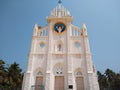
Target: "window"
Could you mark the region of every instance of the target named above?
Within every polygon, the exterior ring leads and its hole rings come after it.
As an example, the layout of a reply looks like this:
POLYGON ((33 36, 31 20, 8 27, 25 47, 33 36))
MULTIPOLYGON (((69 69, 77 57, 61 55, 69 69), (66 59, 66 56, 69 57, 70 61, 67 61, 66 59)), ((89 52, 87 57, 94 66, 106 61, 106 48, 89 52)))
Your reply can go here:
POLYGON ((62 47, 60 43, 57 48, 59 50, 57 51, 62 51, 62 47))
POLYGON ((72 36, 80 36, 80 31, 76 30, 73 29, 72 32, 72 36))
POLYGON ((42 32, 40 32, 40 36, 42 36, 42 32))
POLYGON ((46 32, 45 36, 48 36, 48 30, 45 30, 46 32))
POLYGON ((75 42, 75 44, 74 44, 76 48, 80 47, 80 43, 79 42, 75 42))
POLYGON ((76 73, 77 76, 79 76, 83 74, 79 71, 77 72, 76 73))
POLYGON ((42 76, 43 74, 40 70, 37 74, 37 76, 42 76))
POLYGON ((44 43, 40 43, 40 47, 43 48, 45 47, 45 44, 44 43))
POLYGON ((73 85, 69 85, 69 89, 73 89, 73 85))
POLYGON ((64 73, 63 65, 59 63, 55 65, 54 70, 54 74, 60 76, 58 75, 63 75, 64 73))
POLYGON ((48 30, 43 30, 41 31, 40 31, 37 33, 39 37, 40 36, 48 36, 48 30))

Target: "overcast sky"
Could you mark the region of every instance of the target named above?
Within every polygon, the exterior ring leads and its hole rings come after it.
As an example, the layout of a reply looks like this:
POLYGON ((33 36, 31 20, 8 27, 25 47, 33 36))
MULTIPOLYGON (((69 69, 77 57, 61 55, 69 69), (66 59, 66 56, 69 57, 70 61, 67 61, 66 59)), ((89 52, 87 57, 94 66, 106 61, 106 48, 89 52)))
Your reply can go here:
MULTIPOLYGON (((67 8, 71 13, 74 18, 73 24, 79 26, 81 29, 82 23, 85 23, 87 27, 88 31, 89 38, 92 56, 93 62, 98 70, 102 71, 102 72, 107 68, 109 68, 116 71, 120 71, 120 0, 62 0, 62 2, 63 6, 67 8)), ((47 22, 46 21, 46 16, 49 16, 51 10, 57 6, 57 4, 58 0, 0 0, 0 59, 1 59, 5 60, 8 64, 12 63, 15 61, 20 64, 20 67, 25 71, 27 64, 28 52, 29 54, 31 40, 34 24, 36 23, 41 26, 46 26, 47 22)))

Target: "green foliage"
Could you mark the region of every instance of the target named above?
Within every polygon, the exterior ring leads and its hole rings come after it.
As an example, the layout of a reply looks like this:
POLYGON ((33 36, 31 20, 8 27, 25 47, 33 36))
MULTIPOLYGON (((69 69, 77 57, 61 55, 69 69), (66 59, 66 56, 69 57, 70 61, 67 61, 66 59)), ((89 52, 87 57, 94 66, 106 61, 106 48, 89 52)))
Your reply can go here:
MULTIPOLYGON (((20 65, 15 62, 13 64, 9 65, 8 65, 2 60, 0 60, 0 90, 21 90, 23 77, 22 69, 18 66, 20 65)), ((113 71, 109 69, 106 69, 106 70, 103 74, 99 71, 97 72, 99 85, 100 86, 100 90, 120 90, 120 73, 116 73, 113 71)))
POLYGON ((103 75, 100 71, 97 72, 99 85, 100 86, 100 90, 120 90, 120 73, 116 73, 109 69, 106 69, 106 70, 103 75))
POLYGON ((22 69, 18 66, 20 65, 15 62, 14 63, 10 65, 6 65, 6 63, 2 60, 0 60, 0 90, 21 90, 22 83, 23 77, 22 69))

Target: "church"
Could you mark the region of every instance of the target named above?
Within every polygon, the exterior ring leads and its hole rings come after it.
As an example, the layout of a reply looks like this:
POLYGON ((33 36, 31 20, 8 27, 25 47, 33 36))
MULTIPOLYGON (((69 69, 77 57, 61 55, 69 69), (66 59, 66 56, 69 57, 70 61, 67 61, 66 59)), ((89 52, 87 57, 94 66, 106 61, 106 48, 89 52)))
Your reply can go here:
POLYGON ((25 72, 23 81, 22 90, 99 90, 99 87, 95 68, 92 61, 92 58, 89 45, 89 40, 87 32, 86 24, 82 24, 82 27, 80 28, 72 24, 73 20, 73 16, 71 14, 62 4, 61 0, 59 0, 57 6, 51 11, 49 16, 46 18, 47 24, 45 27, 42 27, 36 24, 35 24, 32 37, 30 50, 28 58, 28 63, 26 72, 25 72))

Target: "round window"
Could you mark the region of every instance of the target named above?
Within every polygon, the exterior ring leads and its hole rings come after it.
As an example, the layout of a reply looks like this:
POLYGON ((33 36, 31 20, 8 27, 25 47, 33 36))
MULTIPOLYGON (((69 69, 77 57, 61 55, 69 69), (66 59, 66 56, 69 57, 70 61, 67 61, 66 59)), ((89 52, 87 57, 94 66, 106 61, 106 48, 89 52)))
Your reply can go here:
POLYGON ((46 46, 45 45, 44 43, 40 43, 40 47, 42 48, 46 46))
POLYGON ((66 27, 63 23, 56 23, 54 26, 54 30, 59 33, 61 33, 65 31, 66 27))
POLYGON ((78 47, 76 48, 80 47, 80 43, 79 42, 75 42, 75 47, 78 47))

